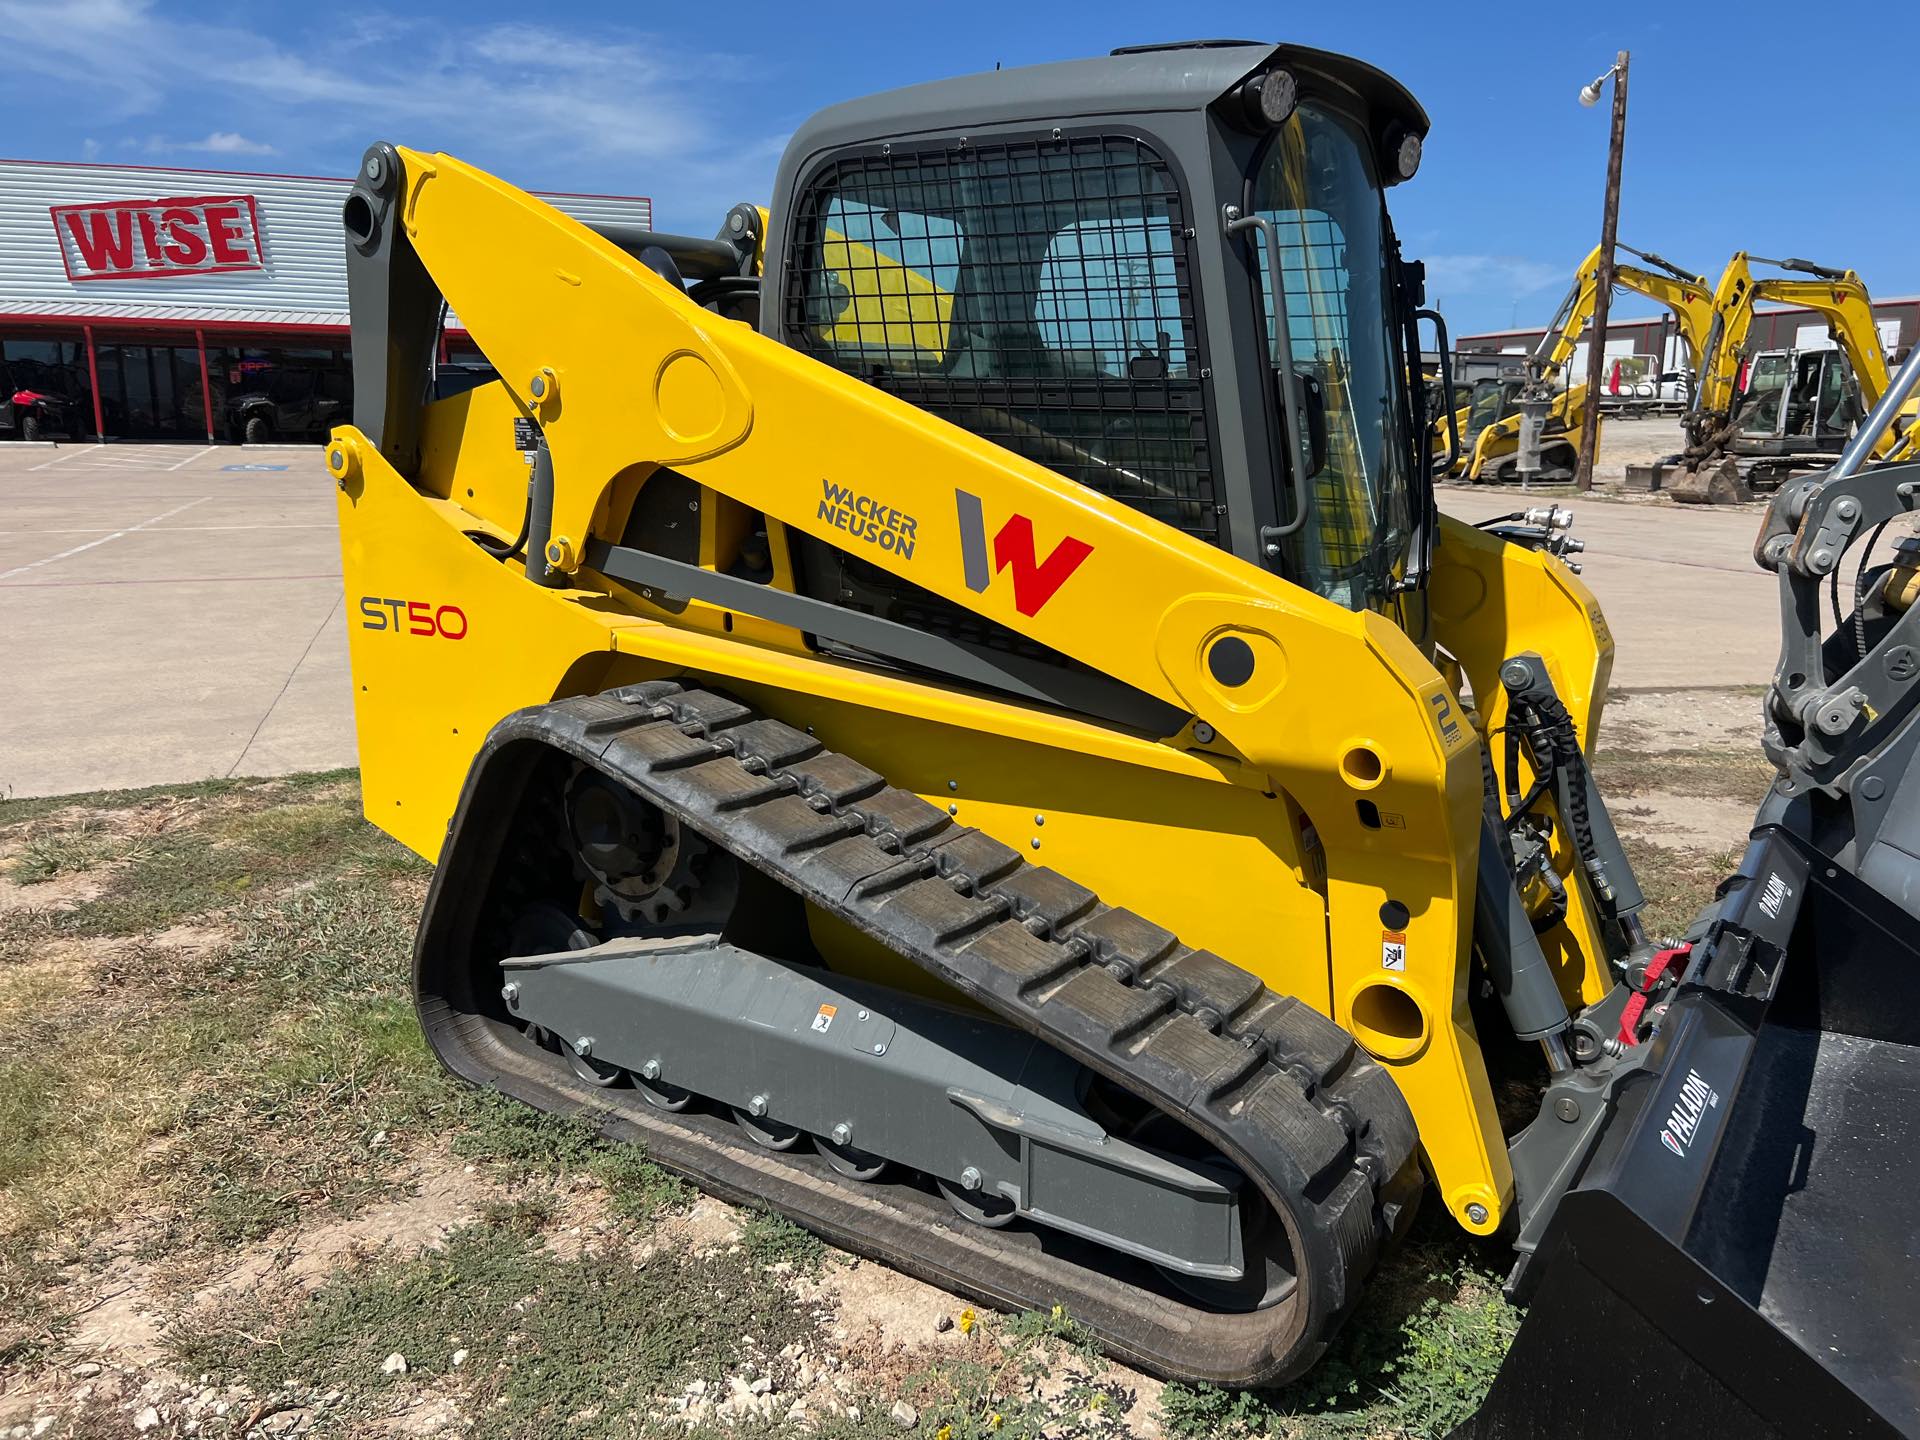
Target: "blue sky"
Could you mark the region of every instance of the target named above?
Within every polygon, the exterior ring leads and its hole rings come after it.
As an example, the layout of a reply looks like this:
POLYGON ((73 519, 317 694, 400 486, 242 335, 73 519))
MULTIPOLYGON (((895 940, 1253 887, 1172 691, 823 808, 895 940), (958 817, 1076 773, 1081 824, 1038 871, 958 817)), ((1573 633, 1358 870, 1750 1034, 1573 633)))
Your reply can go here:
MULTIPOLYGON (((1544 320, 1598 233, 1607 111, 1578 107, 1574 94, 1624 47, 1634 54, 1621 239, 1713 277, 1734 248, 1856 267, 1877 296, 1920 292, 1920 192, 1910 172, 1913 56, 1920 50, 1920 6, 1827 2, 1813 13, 1775 3, 1443 7, 1392 3, 1270 6, 1106 0, 1106 4, 777 5, 745 0, 707 6, 495 3, 166 5, 127 0, 0 0, 0 33, 10 37, 0 104, 0 153, 13 158, 75 159, 345 174, 374 137, 453 152, 530 188, 652 194, 660 226, 710 234, 731 202, 765 198, 784 139, 810 112, 834 100, 942 75, 1105 52, 1114 45, 1205 35, 1282 39, 1355 54, 1399 76, 1423 101, 1435 122, 1420 175, 1391 196, 1406 251, 1429 261, 1431 296, 1445 307, 1455 334, 1544 320), (1470 22, 1503 11, 1504 26, 1470 22)), ((1622 314, 1648 308, 1627 296, 1622 314)))

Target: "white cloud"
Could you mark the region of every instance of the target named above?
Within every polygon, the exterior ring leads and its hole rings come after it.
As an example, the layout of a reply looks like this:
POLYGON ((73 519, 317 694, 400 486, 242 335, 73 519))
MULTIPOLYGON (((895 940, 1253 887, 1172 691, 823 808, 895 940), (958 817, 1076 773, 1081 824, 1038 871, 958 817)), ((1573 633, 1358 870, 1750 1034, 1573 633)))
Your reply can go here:
POLYGON ((250 139, 233 131, 213 131, 200 140, 175 141, 156 136, 148 142, 147 148, 154 153, 202 153, 231 156, 265 156, 279 153, 276 146, 250 139))
POLYGON ((9 34, 12 74, 83 86, 97 114, 124 122, 149 117, 211 121, 218 128, 190 147, 227 155, 284 152, 314 164, 381 139, 452 152, 531 187, 650 192, 673 200, 687 223, 714 222, 737 200, 768 198, 782 117, 770 117, 765 131, 743 133, 729 103, 747 61, 738 55, 699 52, 626 26, 553 26, 518 21, 452 27, 393 11, 340 18, 316 9, 312 34, 269 34, 252 23, 163 10, 146 0, 79 0, 53 7, 40 0, 0 0, 0 31, 9 34), (208 88, 209 65, 217 65, 220 85, 208 88), (230 122, 245 116, 245 135, 230 122))
POLYGON ((1535 295, 1552 287, 1571 284, 1571 267, 1517 256, 1465 253, 1425 256, 1429 294, 1507 295, 1519 298, 1535 295))

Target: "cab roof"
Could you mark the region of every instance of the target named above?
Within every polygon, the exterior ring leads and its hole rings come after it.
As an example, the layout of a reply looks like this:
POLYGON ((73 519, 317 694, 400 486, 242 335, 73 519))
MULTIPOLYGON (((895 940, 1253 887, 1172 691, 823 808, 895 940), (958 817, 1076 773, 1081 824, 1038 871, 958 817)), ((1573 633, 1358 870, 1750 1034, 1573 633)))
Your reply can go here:
POLYGON ((1294 71, 1303 95, 1347 92, 1371 117, 1377 133, 1393 122, 1424 137, 1429 118, 1408 90, 1384 72, 1350 57, 1306 47, 1239 41, 1200 41, 1120 49, 1111 55, 974 74, 913 85, 836 104, 817 113, 796 131, 786 152, 790 162, 826 149, 999 124, 1072 120, 1093 116, 1198 110, 1204 108, 1257 71, 1279 63, 1294 71))

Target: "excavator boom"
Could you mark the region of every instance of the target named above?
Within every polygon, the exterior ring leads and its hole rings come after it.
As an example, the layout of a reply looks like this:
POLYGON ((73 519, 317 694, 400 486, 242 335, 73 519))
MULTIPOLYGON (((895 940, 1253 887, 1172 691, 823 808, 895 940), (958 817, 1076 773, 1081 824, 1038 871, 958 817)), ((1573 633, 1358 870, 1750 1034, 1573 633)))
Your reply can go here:
MULTIPOLYGON (((1542 467, 1531 472, 1546 478, 1570 478, 1588 397, 1585 384, 1560 385, 1563 373, 1589 326, 1595 309, 1601 254, 1598 246, 1580 264, 1571 287, 1529 359, 1527 381, 1498 414, 1486 413, 1477 401, 1460 408, 1452 422, 1467 452, 1454 468, 1469 480, 1519 478, 1521 470, 1523 400, 1544 406, 1542 467)), ((1614 284, 1656 300, 1672 312, 1691 355, 1697 358, 1706 352, 1714 319, 1714 302, 1703 277, 1688 276, 1660 258, 1619 246, 1648 260, 1651 268, 1615 263, 1614 284)), ((1432 433, 1435 449, 1445 446, 1444 426, 1436 424, 1432 433)))

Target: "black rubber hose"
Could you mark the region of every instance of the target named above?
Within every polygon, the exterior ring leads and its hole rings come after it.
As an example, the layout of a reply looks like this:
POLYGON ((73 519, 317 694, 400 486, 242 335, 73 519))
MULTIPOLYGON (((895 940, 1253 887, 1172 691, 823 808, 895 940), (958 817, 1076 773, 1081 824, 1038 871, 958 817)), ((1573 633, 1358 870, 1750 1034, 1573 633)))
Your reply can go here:
POLYGON ((1541 696, 1534 703, 1550 748, 1554 766, 1563 772, 1567 780, 1567 822, 1573 833, 1576 848, 1590 867, 1601 865, 1587 804, 1587 775, 1584 757, 1571 716, 1557 697, 1541 696))
POLYGON ((1853 616, 1853 626, 1859 660, 1864 661, 1868 654, 1865 613, 1867 578, 1873 554, 1882 535, 1891 522, 1890 518, 1880 522, 1873 531, 1866 542, 1856 573, 1853 616))
POLYGON ((504 561, 521 553, 526 545, 531 523, 531 497, 524 510, 520 528, 514 539, 504 545, 482 531, 469 530, 462 532, 483 550, 495 558, 504 561))

